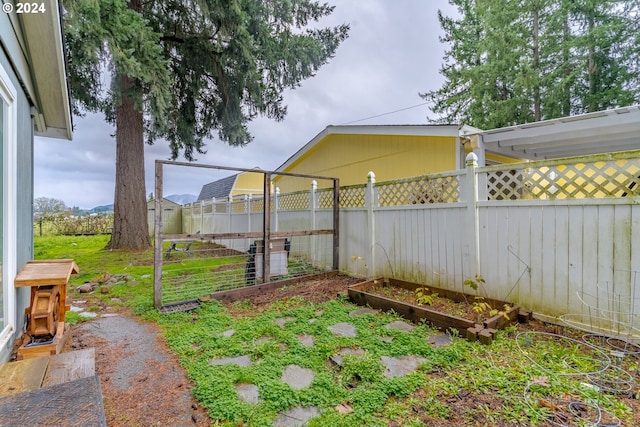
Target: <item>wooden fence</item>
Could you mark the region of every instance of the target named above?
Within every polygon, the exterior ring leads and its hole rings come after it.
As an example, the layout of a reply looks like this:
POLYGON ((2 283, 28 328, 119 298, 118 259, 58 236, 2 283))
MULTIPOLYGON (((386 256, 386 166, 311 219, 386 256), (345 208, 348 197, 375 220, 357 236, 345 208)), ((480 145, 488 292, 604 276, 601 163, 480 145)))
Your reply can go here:
MULTIPOLYGON (((468 293, 463 280, 480 276, 485 280, 484 296, 517 304, 548 320, 559 322, 567 318, 586 326, 586 330, 618 328, 640 336, 640 284, 636 272, 640 271, 640 151, 557 160, 479 167, 471 154, 466 169, 376 184, 374 174, 370 172, 367 184, 340 188, 339 266, 342 272, 367 278, 386 276, 468 293)), ((276 200, 272 226, 284 230, 290 228, 324 228, 321 224, 331 219, 331 206, 322 203, 324 190, 311 188, 308 192, 273 196, 276 200), (295 198, 298 202, 283 201, 295 198)), ((249 207, 239 212, 228 200, 222 214, 219 200, 183 207, 183 231, 191 232, 231 231, 238 227, 248 230, 253 227, 251 206, 256 200, 239 201, 249 207)), ((313 252, 313 245, 297 249, 313 252)))

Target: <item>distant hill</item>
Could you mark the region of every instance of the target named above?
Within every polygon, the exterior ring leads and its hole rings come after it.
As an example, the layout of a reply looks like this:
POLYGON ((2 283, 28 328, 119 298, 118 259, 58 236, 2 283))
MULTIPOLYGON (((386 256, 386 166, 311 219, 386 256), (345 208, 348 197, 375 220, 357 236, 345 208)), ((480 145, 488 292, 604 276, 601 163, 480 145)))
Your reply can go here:
POLYGON ((104 205, 95 207, 89 210, 88 209, 88 213, 110 213, 114 211, 114 206, 115 205, 112 204, 108 205, 104 205))
MULTIPOLYGON (((164 197, 167 199, 175 203, 182 205, 194 202, 198 199, 196 195, 188 194, 175 194, 164 197)), ((88 210, 82 210, 82 212, 93 213, 112 213, 114 210, 114 205, 112 204, 106 205, 98 206, 88 210)))
POLYGON ((199 198, 195 195, 189 194, 173 194, 175 195, 170 195, 165 197, 165 199, 167 199, 173 202, 181 205, 185 205, 185 204, 194 202, 199 198))

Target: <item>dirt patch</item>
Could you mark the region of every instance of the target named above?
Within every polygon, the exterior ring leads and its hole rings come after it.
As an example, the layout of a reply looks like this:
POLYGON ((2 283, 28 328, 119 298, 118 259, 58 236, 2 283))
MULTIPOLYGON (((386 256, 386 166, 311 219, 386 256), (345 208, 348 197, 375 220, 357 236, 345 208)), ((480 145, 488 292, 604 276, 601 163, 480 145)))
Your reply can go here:
POLYGON ((334 299, 339 295, 347 296, 347 291, 349 286, 363 281, 362 279, 346 276, 337 276, 329 278, 310 279, 296 285, 279 288, 273 291, 256 296, 249 297, 245 301, 250 303, 251 308, 244 308, 247 304, 238 305, 233 303, 229 303, 225 304, 230 311, 235 315, 249 315, 257 310, 267 308, 272 302, 289 299, 295 297, 299 297, 314 303, 322 303, 334 299))
POLYGON ((442 296, 426 287, 422 288, 418 288, 415 292, 396 286, 385 286, 381 285, 368 289, 367 292, 405 303, 421 306, 434 311, 480 323, 499 313, 502 310, 508 310, 512 307, 493 307, 486 302, 482 297, 469 296, 468 301, 457 302, 442 296))

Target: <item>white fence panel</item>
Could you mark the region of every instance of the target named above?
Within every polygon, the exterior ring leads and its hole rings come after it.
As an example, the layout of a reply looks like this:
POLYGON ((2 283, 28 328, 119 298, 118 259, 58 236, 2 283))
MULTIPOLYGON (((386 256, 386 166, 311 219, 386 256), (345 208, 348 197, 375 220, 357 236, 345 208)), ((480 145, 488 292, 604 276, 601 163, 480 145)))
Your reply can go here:
POLYGON ((464 280, 467 276, 466 271, 469 267, 464 260, 465 237, 461 231, 461 225, 465 219, 466 210, 465 206, 425 205, 407 207, 375 209, 376 221, 374 253, 376 270, 371 275, 393 277, 398 279, 412 281, 438 287, 445 287, 451 289, 462 290, 464 280))
MULTIPOLYGON (((640 272, 640 192, 640 153, 622 153, 613 155, 477 168, 472 162, 465 171, 455 171, 377 184, 373 173, 369 174, 367 185, 347 187, 341 195, 339 268, 342 272, 359 277, 391 277, 473 294, 463 283, 479 274, 487 282, 479 294, 514 303, 550 320, 560 321, 560 316, 572 313, 583 319, 594 315, 583 300, 589 296, 596 298, 607 292, 626 302, 626 313, 615 313, 620 322, 632 323, 640 335, 640 272)), ((196 204, 183 209, 183 233, 193 233, 199 230, 203 233, 262 231, 260 200, 241 207, 226 208, 196 204)), ((282 207, 272 213, 272 230, 284 231, 331 228, 333 219, 331 209, 313 209, 317 202, 301 193, 282 195, 282 207)), ((330 236, 292 238, 292 253, 311 259, 315 265, 331 265, 330 236)))
POLYGON ((340 210, 339 243, 339 261, 340 271, 356 277, 370 277, 375 274, 369 271, 370 257, 371 252, 368 241, 369 232, 367 211, 363 209, 348 208, 340 210))

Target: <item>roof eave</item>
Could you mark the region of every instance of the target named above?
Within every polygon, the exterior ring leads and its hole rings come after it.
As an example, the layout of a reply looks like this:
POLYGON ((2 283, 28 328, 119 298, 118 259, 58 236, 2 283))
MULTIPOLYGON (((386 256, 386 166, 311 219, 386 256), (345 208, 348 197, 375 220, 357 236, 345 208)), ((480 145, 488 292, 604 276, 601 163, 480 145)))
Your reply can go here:
POLYGON ((35 135, 39 136, 72 140, 72 120, 69 90, 66 75, 66 67, 60 8, 57 0, 43 0, 42 3, 47 13, 20 14, 20 19, 28 56, 31 64, 31 78, 33 82, 34 92, 30 95, 35 106, 34 117, 35 125, 35 135))

